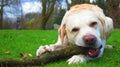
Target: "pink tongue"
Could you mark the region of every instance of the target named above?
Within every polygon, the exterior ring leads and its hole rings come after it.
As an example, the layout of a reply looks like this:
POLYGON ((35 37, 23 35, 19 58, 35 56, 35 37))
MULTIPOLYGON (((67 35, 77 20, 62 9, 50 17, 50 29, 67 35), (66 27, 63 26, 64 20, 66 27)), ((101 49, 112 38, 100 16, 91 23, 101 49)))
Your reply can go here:
POLYGON ((100 52, 100 50, 98 49, 91 49, 88 51, 88 55, 93 58, 98 56, 100 52))

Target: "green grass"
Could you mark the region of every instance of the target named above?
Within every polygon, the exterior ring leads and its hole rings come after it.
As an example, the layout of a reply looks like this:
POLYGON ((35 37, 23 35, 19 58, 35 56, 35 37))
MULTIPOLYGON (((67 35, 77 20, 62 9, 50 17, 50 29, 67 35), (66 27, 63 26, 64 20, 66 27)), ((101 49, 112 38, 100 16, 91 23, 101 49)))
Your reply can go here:
MULTIPOLYGON (((20 58, 20 53, 25 53, 30 54, 28 53, 32 54, 32 57, 28 57, 31 58, 35 57, 35 56, 37 48, 41 45, 51 44, 56 42, 57 40, 57 31, 55 30, 48 31, 38 30, 0 30, 0 60, 6 59, 7 58, 20 59, 21 57, 20 58), (6 52, 8 51, 11 53, 9 54, 4 53, 6 52)), ((114 30, 110 38, 108 39, 107 44, 110 44, 115 46, 115 48, 111 49, 105 49, 105 51, 102 57, 98 59, 88 62, 85 64, 86 63, 80 64, 76 64, 68 65, 66 62, 67 59, 64 59, 56 62, 52 62, 48 64, 44 65, 44 67, 120 67, 120 30, 118 29, 119 30, 114 30)), ((41 67, 43 67, 42 65, 41 67)))

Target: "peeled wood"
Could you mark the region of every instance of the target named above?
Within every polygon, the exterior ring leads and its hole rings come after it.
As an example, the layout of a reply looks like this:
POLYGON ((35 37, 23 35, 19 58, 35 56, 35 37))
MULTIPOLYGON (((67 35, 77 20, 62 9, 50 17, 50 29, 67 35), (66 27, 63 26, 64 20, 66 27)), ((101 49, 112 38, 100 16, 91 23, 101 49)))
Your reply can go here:
POLYGON ((78 54, 82 54, 87 55, 87 53, 89 49, 89 48, 80 47, 73 45, 69 45, 65 46, 57 47, 55 51, 51 52, 48 52, 44 53, 37 58, 35 59, 27 59, 23 61, 15 60, 11 60, 11 59, 0 61, 0 65, 3 66, 30 66, 43 65, 47 63, 49 63, 53 61, 56 61, 62 59, 71 57, 73 55, 78 54))

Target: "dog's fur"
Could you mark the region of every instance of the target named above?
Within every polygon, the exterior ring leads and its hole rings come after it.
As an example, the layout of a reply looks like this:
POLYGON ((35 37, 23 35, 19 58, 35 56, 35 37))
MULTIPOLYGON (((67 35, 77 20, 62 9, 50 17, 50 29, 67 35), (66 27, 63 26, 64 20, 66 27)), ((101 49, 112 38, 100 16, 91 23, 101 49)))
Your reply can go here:
MULTIPOLYGON (((113 30, 113 22, 111 18, 104 15, 103 10, 97 6, 96 5, 86 4, 79 4, 81 5, 76 5, 70 8, 70 10, 66 12, 66 13, 63 18, 61 25, 58 31, 59 33, 58 39, 57 43, 53 44, 48 46, 49 45, 44 46, 40 46, 36 53, 37 57, 38 56, 43 53, 47 50, 52 51, 54 51, 56 46, 65 45, 70 44, 68 43, 74 44, 78 46, 89 47, 89 45, 88 45, 83 41, 83 37, 86 35, 90 34, 95 36, 96 37, 96 41, 95 45, 91 45, 90 47, 99 48, 102 44, 102 49, 101 47, 99 55, 96 58, 101 57, 103 53, 106 42, 106 40, 109 36, 110 35, 112 30, 113 30)), ((68 64, 79 63, 86 62, 86 61, 94 59, 94 58, 88 57, 90 56, 80 55, 75 55, 69 59, 67 60, 68 64)))

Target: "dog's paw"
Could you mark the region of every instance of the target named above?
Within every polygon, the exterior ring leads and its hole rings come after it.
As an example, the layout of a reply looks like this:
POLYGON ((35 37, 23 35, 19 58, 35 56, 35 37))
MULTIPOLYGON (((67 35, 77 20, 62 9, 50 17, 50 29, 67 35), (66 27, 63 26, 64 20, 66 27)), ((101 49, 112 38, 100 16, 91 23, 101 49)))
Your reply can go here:
POLYGON ((81 55, 75 55, 73 56, 69 59, 67 60, 68 64, 72 64, 79 63, 85 63, 87 60, 85 56, 81 55))
POLYGON ((50 51, 54 51, 54 48, 51 44, 50 46, 46 45, 47 46, 41 46, 38 48, 36 52, 36 56, 39 56, 44 53, 50 51))

